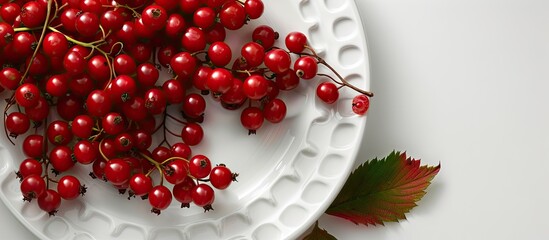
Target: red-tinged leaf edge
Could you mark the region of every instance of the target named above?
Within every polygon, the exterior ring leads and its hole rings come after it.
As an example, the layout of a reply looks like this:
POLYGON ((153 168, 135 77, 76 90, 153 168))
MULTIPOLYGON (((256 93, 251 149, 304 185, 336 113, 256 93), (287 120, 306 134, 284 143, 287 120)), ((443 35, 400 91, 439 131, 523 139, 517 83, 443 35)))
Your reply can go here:
POLYGON ((313 230, 307 235, 302 239, 305 240, 337 240, 337 238, 336 238, 330 234, 325 230, 320 228, 318 225, 318 221, 317 221, 314 226, 313 230))
POLYGON ((380 160, 376 159, 366 162, 353 171, 341 191, 326 212, 328 214, 346 219, 356 224, 371 225, 384 225, 384 222, 395 222, 406 219, 405 214, 415 207, 417 202, 426 194, 425 190, 440 170, 440 165, 432 167, 430 166, 421 166, 421 161, 406 156, 406 153, 402 153, 393 151, 385 158, 380 160))

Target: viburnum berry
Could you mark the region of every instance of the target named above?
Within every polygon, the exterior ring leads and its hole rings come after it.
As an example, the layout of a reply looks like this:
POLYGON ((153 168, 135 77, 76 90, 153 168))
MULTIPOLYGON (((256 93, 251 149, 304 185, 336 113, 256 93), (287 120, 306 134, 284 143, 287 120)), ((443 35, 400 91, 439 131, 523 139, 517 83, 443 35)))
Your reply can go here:
POLYGON ((55 146, 51 151, 49 155, 49 161, 52 167, 58 172, 64 172, 74 167, 76 161, 72 158, 72 151, 69 147, 65 146, 55 146))
POLYGON ((361 94, 354 97, 352 101, 352 108, 353 112, 359 115, 365 115, 369 108, 370 102, 369 98, 365 95, 361 94))
POLYGON ((323 82, 317 86, 316 93, 317 96, 324 102, 330 104, 336 102, 339 97, 339 90, 338 88, 334 83, 330 82, 323 82))
POLYGON ((255 134, 256 130, 258 130, 262 125, 264 121, 264 118, 263 113, 260 108, 255 107, 251 106, 253 107, 248 107, 246 108, 242 111, 240 120, 243 127, 249 130, 249 134, 255 134))
POLYGON ((139 196, 143 196, 149 193, 153 187, 153 183, 150 177, 145 174, 141 173, 133 174, 129 181, 129 186, 133 194, 139 196))
POLYGON ((304 56, 297 59, 294 63, 294 69, 296 73, 297 76, 303 79, 309 80, 316 76, 318 69, 318 65, 317 60, 312 57, 308 56, 304 56))
POLYGON ((34 84, 29 83, 25 83, 20 86, 16 89, 15 95, 15 99, 18 105, 19 105, 26 108, 31 107, 37 106, 40 95, 40 91, 36 85, 34 84))
POLYGON ((290 69, 291 61, 290 55, 285 51, 281 49, 274 49, 272 50, 271 50, 265 54, 264 63, 273 73, 278 74, 282 74, 286 72, 290 69))
POLYGON ((46 190, 44 194, 40 195, 37 200, 39 208, 46 212, 51 216, 55 215, 57 211, 61 204, 61 198, 59 194, 55 190, 49 189, 47 190, 46 190))
POLYGON ((44 138, 42 135, 35 134, 31 134, 31 135, 26 136, 22 144, 22 148, 23 152, 27 157, 34 158, 38 159, 42 157, 44 138))
POLYGON ((195 123, 188 123, 182 128, 181 133, 181 137, 184 143, 190 146, 194 146, 200 143, 204 137, 204 133, 202 128, 199 124, 195 123))
POLYGON ((300 32, 291 32, 286 36, 285 40, 285 44, 289 51, 293 52, 294 53, 299 53, 303 52, 307 44, 307 39, 306 35, 300 32))
POLYGON ((261 25, 257 27, 253 30, 252 36, 252 40, 260 44, 265 48, 263 49, 269 49, 273 47, 275 42, 278 38, 279 37, 278 33, 274 31, 272 27, 265 25, 261 25))
POLYGON ((73 135, 69 125, 68 122, 67 122, 60 120, 56 120, 48 124, 46 134, 48 139, 50 143, 51 143, 58 146, 61 145, 66 145, 73 140, 73 135))
POLYGON ((44 194, 46 190, 46 184, 44 180, 40 175, 32 174, 22 179, 20 187, 21 193, 23 194, 24 200, 29 201, 40 196, 44 194))
POLYGON ((157 214, 158 216, 161 212, 161 210, 165 210, 170 204, 172 200, 172 194, 170 190, 166 187, 162 185, 159 185, 154 187, 149 191, 148 196, 149 202, 152 208, 151 212, 157 214))
POLYGON ((146 7, 145 7, 142 13, 142 18, 144 25, 155 31, 162 29, 165 25, 167 21, 168 17, 167 11, 161 6, 157 5, 150 5, 146 7))
POLYGON ((202 154, 200 154, 193 156, 189 161, 189 172, 193 177, 198 178, 203 178, 207 177, 210 173, 212 168, 210 159, 202 154))
POLYGON ((201 183, 194 187, 191 194, 192 198, 194 204, 205 209, 205 211, 211 210, 213 209, 211 205, 214 201, 215 199, 215 195, 214 191, 209 185, 201 183))
POLYGON ((74 144, 73 150, 74 158, 81 164, 90 164, 94 162, 98 157, 99 155, 98 146, 96 146, 91 142, 87 140, 80 140, 74 144))
POLYGON ((27 158, 21 162, 19 166, 19 170, 17 174, 20 179, 21 180, 27 177, 27 176, 34 175, 41 176, 43 173, 43 169, 42 165, 38 160, 31 158, 27 158))
POLYGON ((268 102, 267 102, 263 108, 263 114, 266 120, 273 123, 278 123, 282 121, 285 117, 286 115, 287 109, 286 105, 283 100, 276 98, 272 100, 268 102))
POLYGON ((210 60, 215 66, 222 67, 226 65, 231 61, 232 55, 232 51, 229 45, 224 42, 214 42, 209 46, 208 51, 208 57, 210 60))
POLYGON ((186 177, 185 177, 184 181, 178 184, 174 185, 172 190, 174 198, 179 202, 181 203, 181 208, 186 207, 188 208, 193 200, 192 196, 192 192, 196 185, 195 181, 190 177, 188 176, 186 177))
POLYGON ((67 175, 60 178, 57 184, 57 191, 60 197, 66 200, 72 200, 85 193, 85 187, 81 185, 80 181, 75 177, 71 175, 67 175))
POLYGON ((30 121, 29 117, 25 114, 20 112, 13 112, 6 116, 5 120, 5 124, 6 128, 10 134, 11 136, 15 136, 26 133, 29 130, 30 126, 30 121))
POLYGON ((228 188, 231 183, 234 179, 234 176, 230 169, 225 166, 224 164, 220 164, 212 169, 210 175, 210 182, 215 188, 220 189, 224 189, 228 188))
POLYGON ((107 180, 111 183, 115 185, 121 185, 125 183, 130 179, 131 175, 131 168, 130 164, 122 159, 116 158, 117 159, 112 159, 107 161, 105 166, 104 169, 104 175, 107 180))

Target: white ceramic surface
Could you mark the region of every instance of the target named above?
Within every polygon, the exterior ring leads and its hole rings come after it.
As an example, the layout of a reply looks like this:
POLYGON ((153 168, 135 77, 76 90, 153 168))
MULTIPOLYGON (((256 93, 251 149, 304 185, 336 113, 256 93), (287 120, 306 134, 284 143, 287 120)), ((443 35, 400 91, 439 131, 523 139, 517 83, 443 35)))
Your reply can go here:
MULTIPOLYGON (((213 162, 224 163, 240 174, 239 181, 226 190, 216 192, 215 210, 204 213, 201 208, 180 209, 176 201, 158 217, 150 213, 148 202, 135 199, 129 201, 106 183, 90 179, 87 175, 91 166, 79 166, 71 172, 79 175, 88 188, 87 196, 71 201, 63 201, 61 209, 56 216, 50 217, 39 209, 36 202, 28 203, 23 202, 14 173, 23 157, 19 146, 11 146, 3 136, 0 148, 0 196, 7 207, 28 229, 42 239, 271 239, 296 238, 310 226, 324 211, 338 192, 354 165, 354 160, 361 142, 366 118, 354 115, 350 108, 350 102, 355 93, 349 90, 342 90, 339 104, 326 105, 315 98, 314 91, 318 80, 303 81, 298 89, 281 95, 288 103, 288 117, 280 124, 267 124, 254 135, 249 136, 239 125, 239 112, 226 111, 210 98, 203 127, 206 133, 204 141, 192 152, 206 154, 213 162)), ((253 22, 243 31, 249 33, 255 25, 270 24, 283 36, 290 31, 302 31, 309 35, 311 44, 322 56, 354 84, 362 88, 369 87, 369 60, 361 22, 353 0, 300 1, 288 0, 265 1, 267 12, 262 20, 253 22)), ((234 43, 246 34, 228 38, 234 43)))

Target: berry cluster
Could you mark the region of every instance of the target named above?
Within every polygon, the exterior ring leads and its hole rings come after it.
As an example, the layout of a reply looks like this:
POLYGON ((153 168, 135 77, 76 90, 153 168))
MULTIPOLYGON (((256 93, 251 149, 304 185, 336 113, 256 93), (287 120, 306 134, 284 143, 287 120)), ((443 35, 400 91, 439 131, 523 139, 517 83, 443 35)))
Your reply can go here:
POLYGON ((264 25, 255 28, 250 39, 241 45, 239 56, 233 59, 233 50, 225 41, 226 35, 243 27, 247 22, 263 15, 264 7, 262 0, 18 0, 14 1, 0 0, 0 62, 3 66, 0 72, 0 88, 11 92, 4 110, 4 129, 11 139, 24 134, 22 149, 27 158, 21 162, 17 175, 21 180, 21 190, 25 201, 37 200, 39 207, 53 215, 61 205, 61 199, 70 200, 85 194, 86 188, 70 171, 76 164, 91 165, 90 176, 108 182, 131 199, 137 196, 148 200, 154 213, 158 214, 169 206, 174 198, 187 208, 192 203, 207 210, 213 209, 214 189, 226 189, 239 176, 223 164, 213 165, 206 155, 192 153, 191 147, 199 144, 205 135, 202 127, 207 95, 217 100, 228 110, 241 109, 241 124, 250 133, 254 133, 267 121, 278 124, 286 116, 286 103, 278 97, 279 91, 287 91, 297 87, 301 79, 308 80, 323 75, 333 81, 320 83, 316 91, 318 98, 329 104, 337 101, 340 87, 350 87, 359 93, 353 101, 352 110, 361 115, 366 113, 372 94, 350 84, 308 46, 306 36, 298 32, 289 33, 284 40, 287 50, 274 46, 279 36, 271 27, 264 25), (176 131, 167 127, 166 119, 180 123, 181 129, 176 131), (318 65, 326 66, 336 77, 318 72, 318 65), (164 68, 171 76, 167 79, 159 79, 164 68), (175 143, 168 140, 167 134, 180 139, 175 143), (162 138, 156 144, 154 136, 158 134, 162 138))

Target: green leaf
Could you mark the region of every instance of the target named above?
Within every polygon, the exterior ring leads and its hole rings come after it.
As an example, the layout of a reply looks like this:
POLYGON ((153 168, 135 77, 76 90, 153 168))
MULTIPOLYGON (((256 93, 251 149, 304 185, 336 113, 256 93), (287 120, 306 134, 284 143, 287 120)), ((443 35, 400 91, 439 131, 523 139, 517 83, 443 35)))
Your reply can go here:
POLYGON ((338 239, 331 235, 327 232, 327 231, 318 227, 318 221, 317 221, 314 226, 313 231, 303 238, 303 240, 336 240, 338 239))
POLYGON ((407 157, 405 153, 393 152, 388 156, 382 160, 374 159, 361 165, 352 173, 337 197, 325 213, 346 219, 358 224, 371 225, 384 224, 384 222, 398 222, 399 220, 406 219, 405 213, 408 213, 425 194, 425 189, 430 185, 430 181, 436 176, 440 169, 440 163, 437 167, 420 166, 420 161, 407 157))

